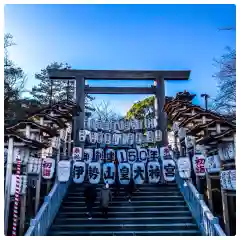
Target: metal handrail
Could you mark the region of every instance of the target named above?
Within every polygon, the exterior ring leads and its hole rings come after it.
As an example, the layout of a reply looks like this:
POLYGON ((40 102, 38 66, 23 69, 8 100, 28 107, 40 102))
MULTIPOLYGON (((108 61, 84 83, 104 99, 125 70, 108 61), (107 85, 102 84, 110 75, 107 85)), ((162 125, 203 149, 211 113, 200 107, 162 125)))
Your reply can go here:
POLYGON ((182 179, 179 175, 177 170, 176 172, 176 181, 192 214, 202 234, 206 236, 226 236, 226 235, 219 224, 218 218, 213 216, 212 212, 210 210, 203 199, 203 197, 197 190, 190 180, 189 181, 182 179))
POLYGON ((61 203, 63 199, 66 194, 68 187, 71 183, 71 179, 69 179, 69 181, 65 183, 61 183, 59 182, 55 183, 52 189, 48 195, 44 198, 44 202, 34 219, 31 219, 30 226, 25 234, 25 236, 45 236, 53 221, 60 207, 61 203))

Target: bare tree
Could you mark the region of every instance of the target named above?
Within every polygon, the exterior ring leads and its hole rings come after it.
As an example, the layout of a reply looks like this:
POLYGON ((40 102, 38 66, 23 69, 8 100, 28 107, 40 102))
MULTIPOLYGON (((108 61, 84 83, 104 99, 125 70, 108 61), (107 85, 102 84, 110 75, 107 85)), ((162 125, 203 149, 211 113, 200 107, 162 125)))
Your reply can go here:
POLYGON ((110 102, 108 102, 102 101, 102 102, 93 106, 95 110, 93 116, 95 118, 103 120, 118 120, 123 117, 121 116, 112 110, 110 102))
POLYGON ((217 111, 222 114, 231 115, 235 115, 236 113, 236 50, 228 47, 226 50, 227 52, 221 56, 221 58, 217 60, 215 60, 215 66, 218 67, 219 71, 213 76, 217 81, 218 92, 214 102, 213 105, 213 109, 217 111))

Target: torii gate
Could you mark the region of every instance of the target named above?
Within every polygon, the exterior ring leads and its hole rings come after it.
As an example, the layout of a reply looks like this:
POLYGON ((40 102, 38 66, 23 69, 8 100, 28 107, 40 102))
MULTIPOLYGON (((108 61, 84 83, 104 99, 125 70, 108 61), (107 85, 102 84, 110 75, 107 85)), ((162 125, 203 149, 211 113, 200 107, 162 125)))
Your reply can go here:
POLYGON ((84 117, 85 93, 92 94, 155 94, 156 98, 155 103, 155 115, 157 119, 157 129, 161 129, 163 136, 162 141, 158 143, 158 147, 160 147, 167 143, 167 119, 166 114, 162 111, 165 103, 165 89, 164 80, 189 80, 190 70, 182 71, 142 71, 120 70, 76 70, 70 69, 56 70, 52 69, 48 71, 50 79, 67 80, 71 79, 75 80, 75 84, 76 88, 75 93, 76 101, 78 105, 82 110, 79 116, 75 117, 74 124, 74 145, 84 148, 84 143, 79 141, 79 130, 84 129, 84 117), (95 80, 99 79, 104 80, 154 80, 154 86, 148 87, 91 87, 84 84, 87 79, 91 80, 95 80))

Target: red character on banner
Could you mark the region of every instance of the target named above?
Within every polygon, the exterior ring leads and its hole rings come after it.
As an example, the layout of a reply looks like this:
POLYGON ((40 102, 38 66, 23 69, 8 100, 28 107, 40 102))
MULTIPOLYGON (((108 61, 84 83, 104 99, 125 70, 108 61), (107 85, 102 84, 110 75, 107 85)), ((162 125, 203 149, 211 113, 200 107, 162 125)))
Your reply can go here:
POLYGON ((195 164, 196 162, 196 174, 201 173, 205 173, 205 159, 204 158, 200 158, 196 157, 195 164))
POLYGON ((43 167, 44 167, 43 172, 43 176, 45 176, 49 177, 50 176, 52 164, 50 163, 45 163, 43 167))

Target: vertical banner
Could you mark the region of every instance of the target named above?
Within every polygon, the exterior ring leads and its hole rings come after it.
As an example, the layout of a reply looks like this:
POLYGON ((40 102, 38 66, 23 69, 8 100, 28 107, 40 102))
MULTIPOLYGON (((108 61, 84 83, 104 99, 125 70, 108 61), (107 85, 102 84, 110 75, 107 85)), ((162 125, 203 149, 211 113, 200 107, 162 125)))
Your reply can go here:
POLYGON ((94 161, 97 162, 101 162, 99 163, 103 162, 104 157, 104 153, 103 149, 99 148, 97 149, 95 149, 94 157, 94 161))
POLYGON ((127 163, 128 161, 127 162, 127 157, 126 150, 124 149, 120 149, 122 150, 117 150, 117 158, 119 163, 127 163))
POLYGON ((206 158, 205 167, 207 172, 211 173, 220 172, 221 168, 220 159, 218 155, 212 155, 214 156, 209 156, 206 158))
POLYGON ((62 160, 58 162, 57 169, 57 173, 58 181, 61 182, 67 182, 69 180, 71 169, 71 165, 70 161, 64 160, 62 160))
POLYGON ((103 175, 104 183, 108 183, 109 185, 114 184, 115 180, 115 167, 114 163, 110 162, 108 163, 104 163, 103 166, 103 175))
POLYGON ((160 166, 159 162, 149 162, 147 165, 148 177, 149 183, 158 183, 160 181, 161 173, 160 166))
POLYGON ((149 157, 149 161, 158 161, 159 159, 159 153, 158 148, 148 148, 149 155, 148 153, 149 157))
POLYGON ((127 155, 128 161, 131 165, 132 164, 137 160, 137 150, 135 149, 130 149, 127 151, 127 155))
POLYGON ((115 161, 115 150, 111 149, 107 149, 106 152, 106 160, 109 161, 115 161))
POLYGON ((99 162, 91 162, 88 167, 88 178, 90 183, 93 184, 98 184, 100 182, 101 174, 101 166, 99 162))
POLYGON ((78 183, 79 184, 83 182, 85 177, 86 171, 86 166, 85 162, 74 162, 73 167, 73 181, 74 183, 78 183))
POLYGON ((55 169, 55 159, 51 158, 45 158, 44 160, 43 158, 42 165, 42 177, 45 179, 52 179, 55 169))
POLYGON ((79 130, 79 141, 81 142, 85 142, 86 138, 86 131, 84 130, 79 130))
POLYGON ((78 147, 73 147, 72 156, 74 161, 78 161, 82 159, 82 148, 78 147))
POLYGON ((199 154, 195 154, 192 159, 194 171, 197 177, 198 176, 205 176, 205 159, 203 155, 199 154))
POLYGON ((189 179, 191 176, 191 163, 189 158, 187 157, 180 157, 177 161, 178 170, 180 178, 185 179, 189 179))
POLYGON ((88 163, 92 162, 93 158, 93 149, 84 149, 84 162, 88 164, 88 163))
POLYGON ((172 160, 164 160, 163 163, 163 172, 164 180, 168 182, 170 182, 175 180, 175 162, 172 160))
POLYGON ((131 176, 131 167, 129 163, 119 163, 118 168, 118 172, 119 180, 120 184, 126 185, 129 184, 131 176))
POLYGON ((141 148, 139 148, 138 151, 138 160, 141 162, 146 163, 148 159, 148 153, 147 149, 141 148))
POLYGON ((132 173, 133 179, 135 183, 136 184, 143 184, 145 179, 145 167, 144 163, 140 162, 137 162, 133 163, 132 169, 132 173))

